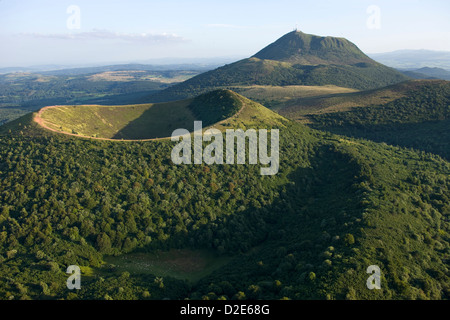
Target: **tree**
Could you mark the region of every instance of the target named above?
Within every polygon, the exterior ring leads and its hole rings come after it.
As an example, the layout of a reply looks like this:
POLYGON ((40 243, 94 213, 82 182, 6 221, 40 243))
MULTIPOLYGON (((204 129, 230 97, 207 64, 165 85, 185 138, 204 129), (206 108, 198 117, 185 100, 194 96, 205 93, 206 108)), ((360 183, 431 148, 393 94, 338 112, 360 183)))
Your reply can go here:
POLYGON ((98 250, 103 253, 107 253, 111 248, 111 241, 109 237, 106 233, 100 233, 102 234, 98 235, 96 245, 98 250))
POLYGON ((346 234, 344 238, 344 242, 348 245, 353 245, 355 242, 354 236, 351 234, 346 234))
POLYGON ((165 289, 164 288, 163 278, 161 277, 157 277, 154 279, 154 283, 161 289, 165 289))
POLYGON ((234 299, 239 300, 245 300, 246 298, 246 296, 244 292, 240 291, 234 295, 234 299))

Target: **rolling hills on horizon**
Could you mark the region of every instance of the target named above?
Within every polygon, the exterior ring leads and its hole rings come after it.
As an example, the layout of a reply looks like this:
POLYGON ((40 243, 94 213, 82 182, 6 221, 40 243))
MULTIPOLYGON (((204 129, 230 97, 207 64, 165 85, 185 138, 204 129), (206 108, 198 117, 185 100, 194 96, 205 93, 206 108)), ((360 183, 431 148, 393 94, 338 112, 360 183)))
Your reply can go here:
POLYGON ((426 67, 431 68, 435 67, 450 70, 450 51, 436 51, 423 49, 421 50, 399 50, 391 52, 368 54, 374 59, 391 67, 402 69, 417 69, 426 67))
POLYGON ((400 70, 406 75, 407 75, 412 78, 423 79, 435 79, 450 80, 450 71, 441 68, 433 67, 435 68, 426 67, 422 67, 424 68, 414 69, 400 70))
POLYGON ((153 92, 157 92, 175 83, 181 82, 208 69, 200 66, 195 67, 186 65, 168 67, 135 65, 111 66, 87 68, 68 69, 37 73, 25 72, 20 72, 5 74, 0 74, 0 124, 16 119, 25 114, 47 106, 58 105, 103 104, 108 105, 123 105, 153 92))

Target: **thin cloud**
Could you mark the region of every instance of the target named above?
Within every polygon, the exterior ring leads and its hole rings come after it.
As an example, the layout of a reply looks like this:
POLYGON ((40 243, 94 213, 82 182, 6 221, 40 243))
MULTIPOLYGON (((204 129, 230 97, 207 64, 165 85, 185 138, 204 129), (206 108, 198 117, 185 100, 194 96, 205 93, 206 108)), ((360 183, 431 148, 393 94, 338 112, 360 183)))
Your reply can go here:
POLYGON ((55 34, 33 33, 22 33, 21 36, 25 36, 37 38, 68 40, 118 40, 128 42, 136 42, 152 44, 179 43, 188 41, 182 37, 175 34, 161 33, 163 34, 143 33, 124 33, 101 30, 94 30, 89 32, 67 33, 55 34))
POLYGON ((237 29, 241 29, 248 28, 250 27, 244 26, 235 25, 229 24, 208 24, 207 27, 214 28, 222 28, 237 29))

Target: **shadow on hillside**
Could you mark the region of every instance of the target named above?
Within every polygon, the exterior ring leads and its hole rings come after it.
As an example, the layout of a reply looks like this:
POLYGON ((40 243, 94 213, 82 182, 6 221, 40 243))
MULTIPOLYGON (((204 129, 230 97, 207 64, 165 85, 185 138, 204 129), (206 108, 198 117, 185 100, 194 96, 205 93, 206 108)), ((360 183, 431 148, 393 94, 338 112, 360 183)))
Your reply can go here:
POLYGON ((378 124, 346 126, 327 127, 310 125, 317 130, 327 131, 336 134, 348 136, 355 138, 361 138, 380 143, 386 143, 391 145, 419 150, 436 154, 450 161, 450 119, 439 121, 429 121, 417 123, 391 124, 378 124))
MULTIPOLYGON (((278 189, 279 195, 270 206, 262 206, 254 203, 244 210, 224 217, 220 217, 183 236, 173 237, 162 243, 153 243, 153 249, 162 249, 190 247, 195 248, 209 248, 237 256, 239 260, 235 260, 201 281, 207 285, 213 281, 218 281, 217 276, 224 281, 229 276, 238 274, 243 277, 262 278, 269 279, 273 276, 281 280, 293 277, 298 277, 303 273, 313 269, 317 272, 325 271, 323 264, 325 259, 320 255, 330 247, 347 249, 343 240, 346 234, 351 233, 357 236, 359 228, 355 222, 361 215, 363 208, 361 204, 361 196, 354 187, 360 171, 358 165, 346 155, 323 146, 317 150, 317 154, 311 158, 311 168, 299 168, 288 176, 290 182, 278 189), (264 268, 257 268, 256 261, 264 261, 264 268), (286 258, 290 253, 295 258, 286 258), (286 263, 286 259, 294 261, 286 263)), ((311 290, 311 297, 317 297, 319 288, 311 290)))
POLYGON ((182 128, 192 131, 193 129, 194 119, 185 105, 186 103, 178 102, 180 103, 164 104, 155 104, 147 110, 138 118, 130 123, 115 134, 113 139, 135 140, 144 139, 150 139, 170 137, 174 130, 182 128))

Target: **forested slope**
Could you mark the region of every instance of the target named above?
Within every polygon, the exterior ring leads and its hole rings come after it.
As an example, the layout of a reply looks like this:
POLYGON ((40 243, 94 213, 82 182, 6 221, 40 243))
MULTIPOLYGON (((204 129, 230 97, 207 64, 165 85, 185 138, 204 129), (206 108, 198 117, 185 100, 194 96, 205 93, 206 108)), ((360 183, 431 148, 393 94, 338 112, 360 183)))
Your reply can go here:
POLYGON ((50 133, 42 130, 33 123, 30 115, 1 129, 0 146, 0 298, 5 299, 67 299, 216 299, 220 298, 235 299, 355 299, 448 299, 450 279, 448 269, 449 249, 449 163, 436 156, 367 141, 341 138, 292 123, 280 125, 280 172, 276 176, 262 177, 257 165, 196 165, 174 166, 170 159, 173 143, 169 141, 135 142, 94 141, 50 133), (120 273, 102 264, 105 257, 139 251, 148 252, 171 248, 207 248, 233 257, 233 261, 196 283, 148 274, 120 273), (74 263, 85 270, 82 290, 74 292, 67 291, 65 269, 74 263), (371 291, 366 288, 367 268, 376 264, 383 270, 382 291, 371 291))

